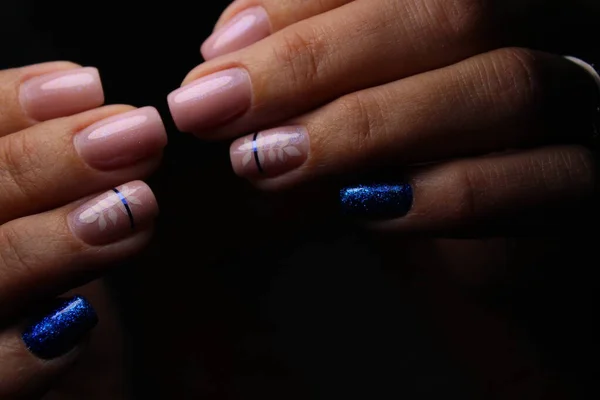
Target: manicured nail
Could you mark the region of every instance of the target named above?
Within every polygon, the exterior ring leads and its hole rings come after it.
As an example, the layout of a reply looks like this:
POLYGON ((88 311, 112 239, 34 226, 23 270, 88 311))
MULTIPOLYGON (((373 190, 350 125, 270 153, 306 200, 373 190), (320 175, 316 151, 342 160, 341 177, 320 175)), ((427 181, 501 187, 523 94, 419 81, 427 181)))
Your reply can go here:
POLYGON ((74 114, 100 106, 104 103, 104 96, 101 82, 97 68, 87 67, 60 71, 32 78, 21 84, 20 91, 20 100, 24 111, 31 118, 38 121, 42 121, 74 114))
POLYGON ((231 145, 230 154, 233 169, 237 175, 247 178, 271 177, 283 174, 297 168, 306 161, 309 150, 309 137, 305 128, 298 126, 271 129, 256 133, 237 140, 231 145))
POLYGON ((71 229, 75 236, 87 243, 93 245, 107 244, 130 235, 148 226, 158 214, 158 206, 155 198, 150 188, 144 183, 140 181, 134 181, 113 189, 87 202, 69 214, 68 221, 71 229))
POLYGON ((202 46, 201 50, 203 57, 207 60, 244 48, 270 35, 271 29, 268 15, 263 7, 257 6, 245 10, 239 13, 223 26, 211 35, 202 46))
POLYGON ((27 347, 33 354, 42 359, 51 359, 59 357, 67 353, 77 346, 86 335, 90 331, 96 326, 98 319, 95 311, 89 302, 82 297, 77 296, 69 299, 61 299, 56 307, 50 312, 26 329, 22 335, 22 339, 27 347))
POLYGON ((249 76, 244 69, 235 68, 218 72, 195 81, 171 93, 168 97, 168 102, 174 121, 180 131, 199 133, 227 122, 242 114, 249 109, 251 102, 251 85, 249 76))
POLYGON ((390 219, 404 217, 410 210, 413 203, 413 191, 411 185, 407 184, 373 184, 371 185, 362 185, 344 188, 340 192, 340 201, 343 214, 352 217, 374 219, 390 219))
POLYGON ((137 161, 153 156, 160 152, 167 143, 167 135, 160 116, 156 109, 151 106, 113 116, 100 121, 92 125, 75 135, 74 144, 79 154, 86 163, 94 168, 107 170, 121 168, 133 165, 137 161))

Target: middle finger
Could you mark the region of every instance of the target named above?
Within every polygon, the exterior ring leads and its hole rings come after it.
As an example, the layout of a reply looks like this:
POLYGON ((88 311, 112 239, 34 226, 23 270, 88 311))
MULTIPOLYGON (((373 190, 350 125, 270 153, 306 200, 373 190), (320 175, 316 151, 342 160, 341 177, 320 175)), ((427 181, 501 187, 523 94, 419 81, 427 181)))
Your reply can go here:
POLYGON ((211 129, 215 138, 227 138, 283 120, 323 104, 345 94, 452 64, 495 46, 497 42, 492 33, 496 22, 504 18, 494 10, 494 24, 488 16, 487 1, 475 0, 369 0, 354 2, 295 24, 245 49, 203 64, 192 71, 183 83, 187 85, 169 94, 169 105, 178 128, 183 131, 204 134, 211 129))
POLYGON ((146 176, 154 170, 160 158, 160 154, 167 141, 165 130, 158 112, 152 106, 134 110, 125 106, 112 106, 94 110, 70 117, 44 122, 0 139, 0 224, 16 218, 56 207, 90 194, 128 181, 146 176))

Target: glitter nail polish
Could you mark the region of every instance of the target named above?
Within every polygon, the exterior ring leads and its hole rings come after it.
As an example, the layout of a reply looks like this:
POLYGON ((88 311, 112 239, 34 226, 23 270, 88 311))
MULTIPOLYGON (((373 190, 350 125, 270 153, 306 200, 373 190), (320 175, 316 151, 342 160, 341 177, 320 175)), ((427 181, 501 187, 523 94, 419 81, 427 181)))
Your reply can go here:
POLYGON ((52 359, 64 355, 74 348, 85 335, 97 324, 98 320, 95 310, 87 300, 79 296, 67 299, 60 299, 57 304, 52 310, 39 320, 27 328, 21 336, 26 346, 33 354, 42 359, 52 359))
POLYGON ((413 201, 413 193, 411 185, 407 184, 371 184, 369 185, 361 185, 344 188, 340 191, 340 200, 342 212, 346 216, 374 219, 390 219, 403 217, 410 211, 413 201))

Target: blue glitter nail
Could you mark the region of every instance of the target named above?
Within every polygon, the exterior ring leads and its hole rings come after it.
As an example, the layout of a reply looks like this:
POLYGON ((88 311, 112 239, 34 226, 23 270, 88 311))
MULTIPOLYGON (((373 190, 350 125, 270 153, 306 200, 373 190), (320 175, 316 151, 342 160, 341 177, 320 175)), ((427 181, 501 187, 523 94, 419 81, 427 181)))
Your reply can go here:
POLYGON ((408 184, 374 184, 370 185, 362 185, 344 188, 340 192, 340 201, 343 214, 353 217, 360 217, 372 219, 391 219, 405 216, 411 209, 413 201, 413 192, 412 187, 408 184))
POLYGON ((21 337, 29 350, 38 357, 44 359, 52 359, 58 357, 67 353, 75 347, 79 342, 98 322, 97 316, 95 311, 88 301, 82 297, 78 296, 68 299, 60 299, 58 305, 50 312, 45 316, 25 330, 21 337))

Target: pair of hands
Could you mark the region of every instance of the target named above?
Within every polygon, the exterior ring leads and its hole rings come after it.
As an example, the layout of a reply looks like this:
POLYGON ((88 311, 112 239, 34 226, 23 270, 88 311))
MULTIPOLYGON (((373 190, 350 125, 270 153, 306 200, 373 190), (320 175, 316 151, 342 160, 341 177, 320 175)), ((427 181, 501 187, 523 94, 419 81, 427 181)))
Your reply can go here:
MULTIPOLYGON (((215 34, 202 48, 207 62, 190 73, 181 88, 168 97, 177 127, 206 139, 229 139, 267 128, 233 143, 231 155, 234 171, 266 190, 285 190, 313 180, 338 180, 329 188, 343 187, 343 209, 351 216, 380 220, 374 228, 413 233, 474 235, 484 226, 487 233, 509 232, 517 227, 545 228, 550 214, 553 224, 587 201, 594 187, 594 158, 579 142, 589 136, 596 93, 594 83, 584 70, 561 57, 506 46, 515 43, 528 45, 527 38, 498 28, 524 16, 517 4, 479 1, 339 1, 235 2, 222 17, 215 34)), ((103 265, 137 252, 148 240, 157 206, 149 188, 140 181, 158 166, 166 137, 159 115, 151 107, 137 110, 121 106, 97 108, 103 101, 97 70, 61 63, 53 63, 2 72, 2 203, 1 312, 10 327, 3 332, 2 377, 0 392, 8 398, 41 388, 76 358, 77 350, 43 363, 24 349, 19 323, 11 323, 39 301, 102 274, 103 265)), ((92 326, 89 310, 85 312, 76 340, 92 326)), ((37 353, 46 359, 55 353, 44 348, 37 353)), ((51 334, 42 345, 57 341, 51 334)))

